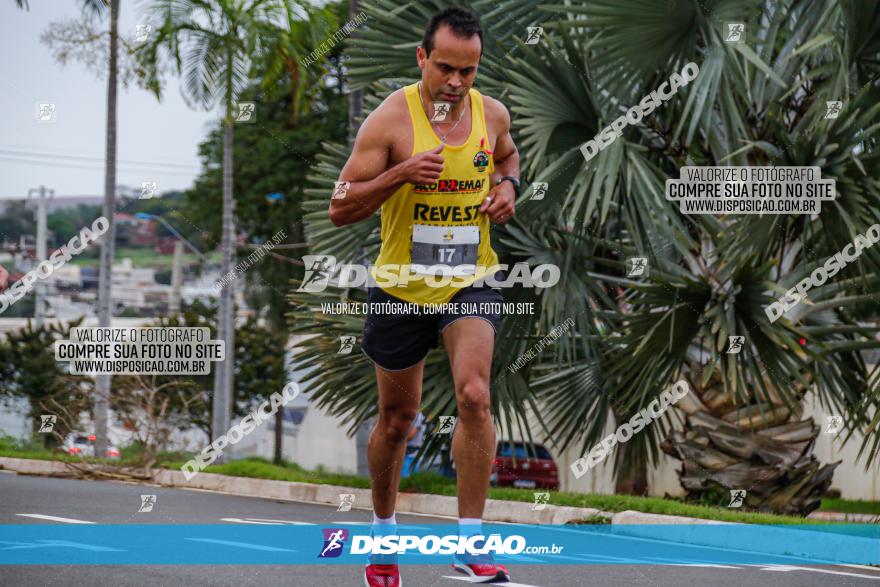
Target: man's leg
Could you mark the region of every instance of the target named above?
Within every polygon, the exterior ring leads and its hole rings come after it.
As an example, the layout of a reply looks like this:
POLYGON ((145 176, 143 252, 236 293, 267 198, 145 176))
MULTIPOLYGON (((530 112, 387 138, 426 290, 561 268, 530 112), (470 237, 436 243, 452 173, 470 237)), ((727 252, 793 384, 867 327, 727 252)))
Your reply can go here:
POLYGON ((483 513, 496 446, 495 428, 490 411, 490 396, 489 385, 495 333, 491 324, 481 318, 469 317, 452 322, 443 332, 444 344, 448 354, 455 384, 456 399, 458 406, 458 419, 453 438, 452 447, 457 473, 457 489, 459 508, 459 517, 463 519, 480 519, 483 513))
POLYGON ((379 416, 370 436, 368 447, 368 459, 370 471, 374 514, 379 518, 389 518, 394 514, 400 474, 405 452, 407 435, 412 424, 418 413, 420 404, 424 363, 424 359, 416 365, 403 371, 388 371, 375 366, 379 395, 379 416))

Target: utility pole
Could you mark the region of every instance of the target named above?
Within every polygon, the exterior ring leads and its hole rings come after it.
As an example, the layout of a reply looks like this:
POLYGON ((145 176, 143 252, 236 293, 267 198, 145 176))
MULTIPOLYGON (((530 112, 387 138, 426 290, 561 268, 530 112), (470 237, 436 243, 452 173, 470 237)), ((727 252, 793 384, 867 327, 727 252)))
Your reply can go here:
MULTIPOLYGON (((234 381, 233 369, 235 353, 234 311, 233 288, 228 284, 220 290, 217 318, 218 339, 224 341, 225 353, 225 360, 215 364, 214 392, 212 404, 212 423, 211 432, 213 439, 224 433, 229 429, 231 418, 231 409, 234 399, 233 389, 234 381)), ((221 240, 222 260, 221 276, 226 276, 232 271, 235 254, 234 200, 233 191, 233 115, 231 77, 226 95, 226 115, 224 121, 223 177, 222 188, 223 197, 222 216, 222 236, 221 240)), ((229 450, 219 455, 215 462, 224 463, 229 461, 229 450)))
MULTIPOLYGON (((107 118, 105 152, 105 172, 103 214, 109 224, 109 229, 101 239, 98 297, 98 325, 105 328, 111 326, 112 312, 111 288, 115 243, 115 207, 117 140, 117 112, 118 34, 119 0, 109 0, 110 35, 109 40, 109 71, 107 89, 107 118)), ((93 400, 94 410, 95 456, 104 457, 108 446, 108 419, 110 402, 111 374, 98 374, 96 378, 95 395, 93 400)))
POLYGON ((179 240, 175 242, 171 282, 171 293, 169 305, 169 314, 178 314, 181 310, 181 294, 183 262, 183 242, 179 240))
MULTIPOLYGON (((40 187, 29 191, 29 195, 38 192, 38 197, 36 213, 36 266, 47 260, 47 195, 54 194, 54 190, 50 190, 41 185, 40 187)), ((38 328, 43 325, 46 313, 47 293, 47 283, 42 279, 38 279, 35 286, 35 307, 34 311, 35 323, 38 328)))

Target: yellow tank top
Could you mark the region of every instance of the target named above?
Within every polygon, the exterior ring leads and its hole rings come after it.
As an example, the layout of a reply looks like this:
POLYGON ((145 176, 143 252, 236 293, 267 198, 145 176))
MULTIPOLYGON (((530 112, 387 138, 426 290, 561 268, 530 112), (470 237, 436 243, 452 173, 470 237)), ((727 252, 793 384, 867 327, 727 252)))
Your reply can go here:
MULTIPOLYGON (((489 235, 490 223, 488 215, 478 212, 489 190, 494 167, 486 126, 483 98, 476 89, 469 91, 471 114, 471 131, 465 143, 459 146, 446 145, 440 154, 444 157, 443 171, 436 183, 425 185, 404 184, 381 206, 381 249, 371 273, 378 286, 390 294, 408 302, 421 304, 449 302, 456 293, 479 278, 497 269, 498 258, 491 246, 489 235)), ((421 103, 417 83, 404 88, 413 129, 414 141, 412 155, 436 148, 440 140, 433 130, 421 103)))

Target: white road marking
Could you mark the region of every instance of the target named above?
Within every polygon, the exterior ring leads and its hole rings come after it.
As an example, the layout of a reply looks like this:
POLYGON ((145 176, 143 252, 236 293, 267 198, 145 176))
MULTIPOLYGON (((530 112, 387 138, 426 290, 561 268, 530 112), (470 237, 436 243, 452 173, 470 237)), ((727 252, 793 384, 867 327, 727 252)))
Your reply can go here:
POLYGON ((221 521, 228 522, 249 524, 270 525, 284 525, 281 523, 270 522, 252 521, 239 518, 221 518, 221 521))
POLYGON ((95 524, 95 522, 74 519, 38 514, 14 514, 19 516, 45 520, 59 522, 74 524, 95 524))
POLYGON ((866 570, 880 572, 880 568, 863 565, 851 564, 840 564, 836 566, 840 566, 866 570))
POLYGON ((297 552, 296 550, 286 549, 255 544, 239 542, 212 539, 190 538, 185 538, 185 540, 234 546, 238 547, 264 551, 277 552, 297 552))
POLYGON ((303 522, 297 521, 283 520, 273 519, 251 518, 245 518, 246 521, 266 522, 273 523, 285 524, 294 525, 316 525, 313 523, 303 522))
MULTIPOLYGON (((499 585, 503 585, 505 587, 541 587, 539 586, 532 585, 510 582, 505 582, 503 583, 499 583, 499 585)), ((444 576, 444 578, 463 581, 471 582, 470 577, 456 576, 444 576)))
POLYGON ((661 563, 665 566, 677 566, 700 567, 720 568, 741 569, 741 567, 723 564, 709 563, 698 561, 692 561, 692 559, 674 559, 658 557, 645 557, 646 559, 656 561, 666 561, 661 563))
POLYGON ((619 563, 642 564, 650 563, 646 559, 634 558, 628 558, 588 553, 582 553, 584 554, 568 555, 555 554, 547 556, 569 560, 590 561, 597 564, 614 564, 619 563))
POLYGON ((3 550, 30 549, 60 547, 67 547, 85 550, 101 552, 125 552, 124 550, 96 545, 92 545, 61 540, 50 540, 42 539, 32 543, 8 543, 17 545, 9 547, 3 550))
POLYGON ((872 579, 876 580, 880 580, 880 575, 873 575, 861 574, 810 567, 793 566, 783 565, 775 565, 773 566, 768 566, 760 569, 766 571, 784 572, 793 571, 804 571, 855 577, 872 579))

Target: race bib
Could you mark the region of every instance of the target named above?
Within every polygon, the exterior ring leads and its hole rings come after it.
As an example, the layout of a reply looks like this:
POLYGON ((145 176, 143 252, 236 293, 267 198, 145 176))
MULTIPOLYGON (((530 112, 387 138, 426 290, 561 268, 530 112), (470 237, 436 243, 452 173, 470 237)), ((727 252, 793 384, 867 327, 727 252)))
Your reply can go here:
POLYGON ((431 226, 415 224, 413 228, 412 239, 412 272, 424 274, 445 274, 466 275, 475 273, 480 239, 480 230, 478 226, 431 226))

